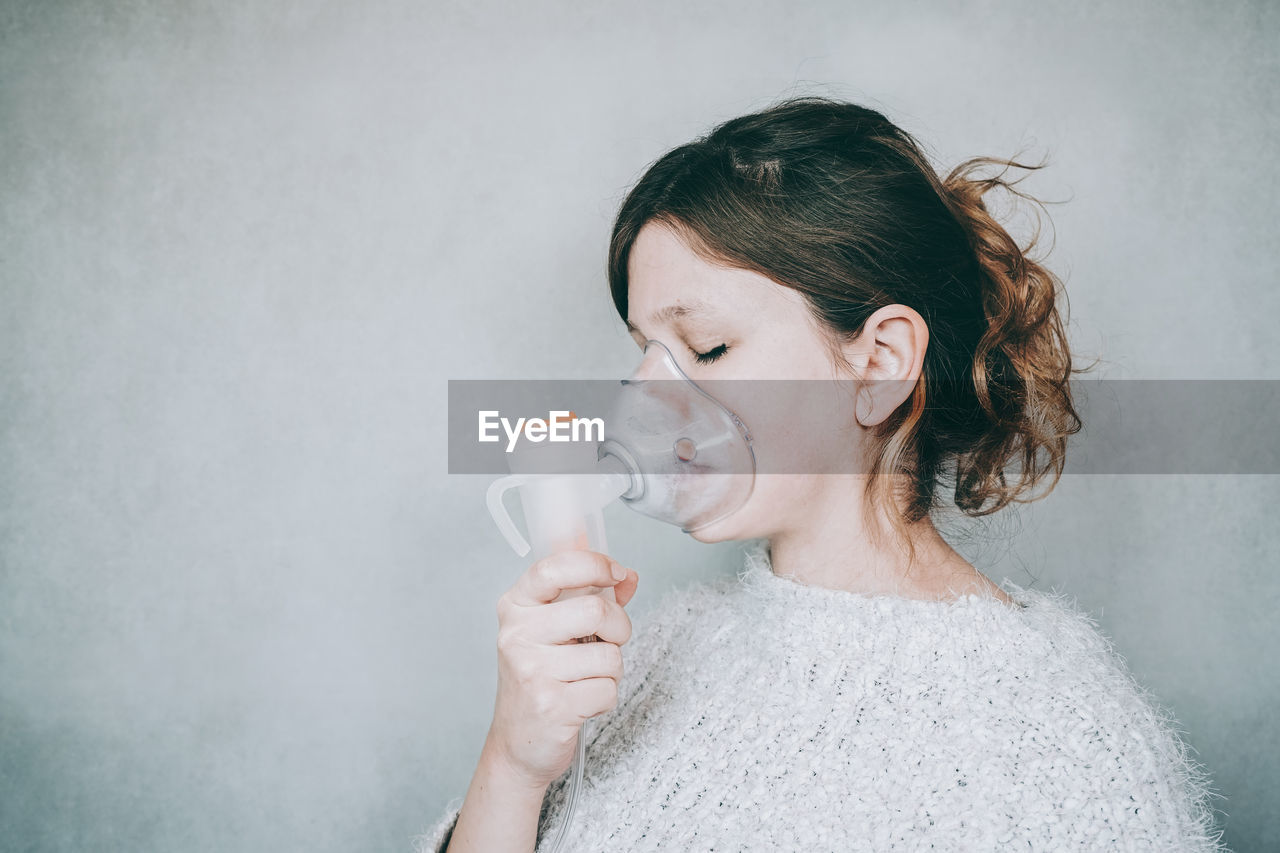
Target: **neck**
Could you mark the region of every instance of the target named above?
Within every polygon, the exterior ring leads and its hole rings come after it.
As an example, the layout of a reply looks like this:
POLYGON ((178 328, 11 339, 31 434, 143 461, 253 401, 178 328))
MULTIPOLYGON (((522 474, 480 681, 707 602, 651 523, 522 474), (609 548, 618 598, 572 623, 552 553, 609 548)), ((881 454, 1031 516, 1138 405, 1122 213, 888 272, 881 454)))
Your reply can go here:
POLYGON ((851 475, 830 475, 808 479, 812 491, 804 502, 804 518, 791 520, 788 525, 769 536, 770 560, 775 574, 790 576, 804 584, 872 595, 886 594, 919 599, 948 599, 971 593, 1009 600, 1006 594, 973 567, 944 540, 928 517, 908 526, 908 539, 902 539, 883 516, 876 518, 881 535, 873 538, 863 511, 866 479, 851 475), (912 562, 907 547, 908 540, 914 546, 915 558, 912 562))

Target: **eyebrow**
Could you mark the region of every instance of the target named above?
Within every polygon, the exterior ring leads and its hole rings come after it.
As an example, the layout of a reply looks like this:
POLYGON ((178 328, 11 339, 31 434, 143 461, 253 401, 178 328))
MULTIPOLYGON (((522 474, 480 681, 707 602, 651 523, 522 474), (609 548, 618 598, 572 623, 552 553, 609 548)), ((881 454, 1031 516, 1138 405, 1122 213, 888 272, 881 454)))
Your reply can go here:
MULTIPOLYGON (((657 310, 650 315, 649 322, 655 325, 671 320, 698 312, 709 307, 706 303, 699 300, 694 300, 684 304, 672 304, 657 310)), ((626 325, 629 331, 638 331, 637 327, 628 319, 626 325)))

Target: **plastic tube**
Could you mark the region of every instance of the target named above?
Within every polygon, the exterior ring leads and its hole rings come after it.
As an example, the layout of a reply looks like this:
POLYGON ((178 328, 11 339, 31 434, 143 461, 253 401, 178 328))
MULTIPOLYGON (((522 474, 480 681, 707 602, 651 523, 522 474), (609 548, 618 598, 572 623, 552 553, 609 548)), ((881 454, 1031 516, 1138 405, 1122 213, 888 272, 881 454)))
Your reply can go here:
POLYGON ((570 772, 570 779, 563 819, 560 824, 550 848, 551 853, 560 853, 563 845, 568 836, 567 831, 572 822, 580 792, 585 760, 585 745, 589 720, 585 720, 579 728, 576 754, 570 772))

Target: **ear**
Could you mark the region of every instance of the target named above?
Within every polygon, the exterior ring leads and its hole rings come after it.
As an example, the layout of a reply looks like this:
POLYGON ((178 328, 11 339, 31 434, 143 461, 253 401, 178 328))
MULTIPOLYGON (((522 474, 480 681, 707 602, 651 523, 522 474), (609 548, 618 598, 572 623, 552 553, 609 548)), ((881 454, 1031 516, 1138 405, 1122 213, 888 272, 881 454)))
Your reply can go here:
POLYGON ((862 333, 841 347, 844 358, 854 369, 862 384, 855 402, 855 415, 861 425, 869 427, 881 423, 909 397, 922 371, 923 361, 929 338, 929 329, 917 311, 905 305, 893 304, 878 309, 866 320, 862 333))

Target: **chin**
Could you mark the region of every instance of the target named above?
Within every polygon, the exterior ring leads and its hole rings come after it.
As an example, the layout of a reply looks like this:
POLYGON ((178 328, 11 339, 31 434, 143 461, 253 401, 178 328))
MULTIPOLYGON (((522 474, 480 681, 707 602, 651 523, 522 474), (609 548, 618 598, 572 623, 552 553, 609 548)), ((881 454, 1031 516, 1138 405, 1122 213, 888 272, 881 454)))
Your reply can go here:
POLYGON ((699 542, 705 544, 712 544, 717 542, 726 541, 727 537, 718 536, 716 533, 720 526, 719 522, 687 533, 690 537, 699 542))
POLYGON ((725 518, 688 533, 693 539, 704 544, 750 539, 763 535, 746 529, 749 525, 745 524, 746 519, 740 518, 736 513, 725 518))

